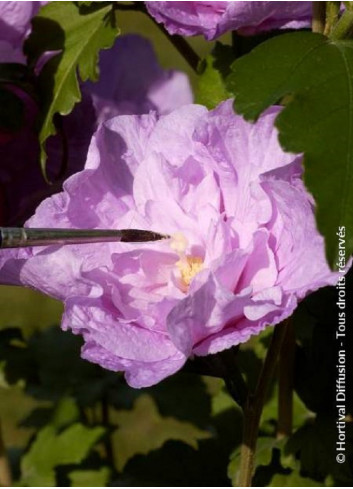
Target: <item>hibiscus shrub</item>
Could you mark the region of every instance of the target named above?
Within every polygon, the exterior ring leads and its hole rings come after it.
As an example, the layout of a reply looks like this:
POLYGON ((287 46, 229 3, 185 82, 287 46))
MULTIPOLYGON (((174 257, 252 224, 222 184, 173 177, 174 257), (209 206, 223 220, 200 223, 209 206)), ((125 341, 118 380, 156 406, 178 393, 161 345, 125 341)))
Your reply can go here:
POLYGON ((353 482, 353 368, 349 347, 351 339, 353 277, 350 269, 353 246, 353 171, 352 132, 353 2, 10 2, 0 2, 0 226, 9 227, 80 229, 136 229, 159 233, 161 240, 137 242, 57 243, 0 250, 0 279, 5 294, 1 308, 0 355, 3 400, 0 404, 0 451, 4 454, 0 469, 0 485, 45 486, 351 486, 353 482), (19 292, 5 286, 24 286, 46 295, 29 294, 27 303, 21 302, 19 292))

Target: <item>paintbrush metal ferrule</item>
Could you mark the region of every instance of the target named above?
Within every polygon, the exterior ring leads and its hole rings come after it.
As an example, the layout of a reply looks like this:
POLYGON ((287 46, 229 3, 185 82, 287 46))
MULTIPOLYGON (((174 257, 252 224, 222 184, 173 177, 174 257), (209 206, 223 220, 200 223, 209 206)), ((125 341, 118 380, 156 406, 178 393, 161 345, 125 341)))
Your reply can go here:
POLYGON ((92 229, 32 228, 12 228, 0 227, 0 248, 17 248, 37 246, 80 244, 94 243, 115 242, 140 242, 155 241, 169 238, 169 236, 145 230, 128 229, 118 230, 97 229, 93 230, 92 229))

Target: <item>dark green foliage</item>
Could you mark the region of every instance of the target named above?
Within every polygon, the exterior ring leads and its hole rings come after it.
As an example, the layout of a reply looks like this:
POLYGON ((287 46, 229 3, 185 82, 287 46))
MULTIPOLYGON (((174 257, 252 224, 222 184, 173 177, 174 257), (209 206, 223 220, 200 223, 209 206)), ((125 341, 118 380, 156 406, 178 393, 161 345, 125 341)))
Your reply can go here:
POLYGON ((316 216, 319 229, 325 238, 328 261, 332 267, 336 267, 338 252, 338 240, 336 234, 339 226, 345 225, 347 229, 346 242, 347 256, 353 252, 353 183, 352 179, 353 155, 351 148, 353 134, 352 129, 353 100, 351 96, 353 89, 353 41, 331 41, 322 35, 309 32, 296 32, 277 37, 266 42, 254 49, 251 53, 236 60, 232 66, 232 73, 228 78, 227 88, 235 95, 235 110, 249 120, 255 120, 270 105, 278 103, 286 96, 290 96, 276 122, 282 147, 287 151, 297 153, 304 153, 305 183, 315 199, 317 205, 316 216))
MULTIPOLYGON (((326 287, 316 292, 305 299, 294 314, 294 320, 298 342, 296 355, 295 386, 299 395, 310 410, 321 415, 332 416, 336 415, 336 380, 338 376, 337 367, 340 344, 336 337, 337 326, 338 322, 337 291, 334 287, 326 287)), ((346 276, 346 286, 347 302, 345 311, 347 315, 346 322, 347 326, 345 344, 347 351, 346 380, 347 385, 346 396, 346 403, 348 412, 353 413, 353 363, 349 348, 353 340, 353 332, 351 327, 353 316, 353 305, 349 299, 353 294, 353 269, 346 276)))
POLYGON ((138 485, 161 484, 204 485, 208 482, 213 486, 230 485, 226 476, 229 454, 241 438, 242 425, 240 412, 227 394, 223 392, 221 381, 211 380, 205 383, 200 376, 182 372, 149 389, 135 390, 127 386, 120 374, 109 372, 80 359, 79 352, 82 341, 73 335, 53 328, 35 334, 26 342, 18 329, 10 328, 0 332, 0 361, 3 365, 6 381, 13 383, 22 382, 27 393, 39 399, 50 401, 50 406, 33 410, 22 422, 22 426, 34 427, 38 433, 21 458, 14 460, 14 470, 21 473, 22 483, 77 484, 92 476, 93 483, 104 480, 106 485, 111 479, 113 485, 138 485), (159 426, 155 424, 154 416, 146 417, 144 413, 136 411, 136 424, 156 434, 150 437, 139 432, 140 440, 133 437, 135 443, 126 447, 129 454, 122 473, 117 470, 125 456, 121 436, 114 436, 122 428, 131 430, 131 423, 121 413, 133 411, 135 402, 148 394, 158 408, 160 419, 159 426), (61 451, 47 452, 41 449, 42 443, 50 443, 54 447, 70 438, 72 430, 87 428, 87 444, 79 447, 79 453, 75 444, 62 459, 61 451), (90 433, 98 435, 93 445, 106 447, 111 435, 117 456, 114 466, 111 460, 94 455, 90 433), (153 449, 157 434, 161 440, 165 440, 161 447, 153 449), (107 434, 101 439, 101 431, 88 430, 105 428, 107 434), (138 452, 147 448, 149 453, 141 456, 138 452), (102 412, 108 407, 108 419, 102 412), (176 436, 186 441, 173 441, 176 436), (34 472, 28 473, 30 465, 34 472))

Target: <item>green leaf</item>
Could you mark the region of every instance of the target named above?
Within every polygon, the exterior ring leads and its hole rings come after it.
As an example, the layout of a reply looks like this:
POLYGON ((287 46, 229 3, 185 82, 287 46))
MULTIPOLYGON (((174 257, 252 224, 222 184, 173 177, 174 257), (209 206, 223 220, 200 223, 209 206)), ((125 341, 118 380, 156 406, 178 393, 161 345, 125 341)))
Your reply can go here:
POLYGON ((240 409, 238 406, 227 392, 226 390, 222 389, 219 393, 212 398, 212 415, 215 416, 224 412, 224 411, 231 410, 235 410, 240 409))
POLYGON ((63 310, 63 306, 60 302, 33 290, 22 287, 8 286, 2 286, 0 301, 0 330, 5 328, 6 325, 18 326, 26 337, 30 336, 34 330, 42 329, 55 324, 59 324, 63 310), (16 309, 12 306, 16 302, 16 309))
POLYGON ((28 427, 43 428, 45 425, 50 424, 58 430, 63 428, 79 420, 80 412, 77 404, 73 398, 67 397, 63 397, 59 402, 50 407, 42 407, 34 409, 28 416, 21 421, 21 427, 28 427))
POLYGON ((198 447, 198 440, 206 439, 211 437, 210 433, 200 429, 188 422, 180 421, 175 418, 169 417, 162 417, 159 413, 155 403, 149 395, 143 394, 135 401, 134 408, 130 411, 122 410, 116 412, 115 419, 119 426, 113 436, 117 449, 117 465, 119 470, 122 470, 128 461, 137 454, 146 454, 163 446, 166 441, 171 440, 178 440, 187 444, 196 450, 198 447))
MULTIPOLYGON (((266 486, 273 487, 319 486, 323 485, 309 478, 305 478, 300 475, 300 468, 299 464, 292 455, 286 454, 286 448, 287 439, 279 439, 259 436, 255 458, 255 466, 256 468, 252 483, 256 487, 262 487, 266 486)), ((234 470, 234 464, 238 461, 233 459, 230 466, 234 470)), ((233 471, 233 481, 236 474, 233 471)), ((238 469, 238 465, 235 467, 238 469)))
MULTIPOLYGON (((260 428, 262 432, 273 435, 275 433, 278 417, 278 384, 276 383, 272 391, 272 395, 271 396, 266 403, 262 411, 260 428)), ((312 415, 298 396, 295 391, 293 394, 293 427, 298 428, 312 415)))
POLYGON ((26 454, 21 461, 21 485, 36 486, 55 486, 56 484, 54 468, 61 465, 76 464, 80 463, 86 457, 93 446, 104 433, 104 429, 100 427, 88 428, 78 423, 71 426, 64 431, 58 434, 54 426, 49 425, 40 431, 26 454))
POLYGON ((297 32, 276 37, 255 48, 251 53, 235 61, 232 67, 233 72, 228 78, 228 88, 235 96, 235 109, 247 119, 254 120, 269 106, 278 102, 287 95, 287 104, 277 119, 276 124, 279 130, 279 139, 282 146, 287 152, 304 153, 305 181, 307 187, 314 197, 317 205, 316 216, 318 227, 326 242, 326 254, 331 267, 335 266, 338 255, 338 239, 336 235, 339 226, 346 225, 346 250, 347 256, 353 252, 353 152, 351 147, 353 138, 353 41, 332 41, 321 35, 308 32, 297 32))
POLYGON ((218 104, 227 99, 232 95, 226 90, 225 79, 230 71, 230 66, 234 59, 234 54, 231 46, 222 45, 221 43, 217 42, 213 50, 202 62, 200 66, 200 75, 198 81, 198 85, 195 97, 197 103, 204 105, 208 108, 211 109, 215 108, 218 104))
POLYGON ((324 481, 329 476, 334 481, 334 485, 341 486, 352 486, 353 482, 353 466, 351 462, 353 455, 353 427, 352 423, 346 422, 346 439, 345 448, 346 462, 341 464, 336 461, 336 443, 338 439, 338 435, 335 416, 317 416, 315 419, 299 428, 291 437, 286 445, 285 452, 293 455, 300 460, 300 468, 302 473, 318 481, 324 481))
MULTIPOLYGON (((336 384, 338 376, 337 366, 339 343, 336 337, 338 329, 337 290, 335 286, 323 288, 311 294, 303 300, 293 315, 293 321, 296 332, 297 343, 295 363, 294 380, 295 389, 302 400, 310 410, 321 415, 337 416, 336 397, 336 384)), ((353 297, 353 268, 345 275, 346 297, 353 297)), ((353 375, 352 360, 349 354, 347 357, 346 380, 347 385, 353 385, 353 375)), ((346 325, 352 324, 353 314, 352 304, 348 300, 346 310, 346 325)), ((352 344, 353 338, 353 332, 352 328, 347 327, 345 342, 346 346, 352 344)), ((353 412, 352 397, 347 396, 348 409, 353 412)))
MULTIPOLYGON (((53 327, 34 334, 29 340, 25 341, 19 329, 9 328, 0 331, 0 362, 4 362, 5 381, 11 384, 24 382, 26 386, 26 392, 37 398, 51 400, 57 402, 64 396, 72 396, 80 407, 93 406, 109 393, 109 402, 115 402, 117 398, 127 397, 126 389, 119 379, 119 374, 105 370, 96 365, 81 359, 80 350, 83 339, 70 333, 61 331, 59 327, 53 327), (65 357, 65 362, 61 361, 65 357)), ((130 389, 131 396, 137 394, 131 394, 134 390, 130 389)))
POLYGON ((325 485, 317 482, 312 479, 306 477, 302 477, 297 471, 293 470, 290 474, 275 474, 271 481, 270 487, 324 487, 325 485))
POLYGON ((33 27, 32 32, 25 46, 25 51, 29 58, 29 62, 33 65, 45 51, 58 51, 58 54, 46 63, 39 76, 39 87, 43 104, 41 114, 41 126, 39 138, 41 147, 41 163, 44 174, 46 157, 45 148, 45 142, 48 137, 56 132, 53 120, 55 114, 65 115, 71 112, 75 104, 81 100, 78 76, 83 81, 90 79, 94 81, 98 79, 98 69, 97 65, 99 50, 111 47, 116 36, 119 32, 115 24, 115 13, 111 2, 92 2, 92 5, 78 5, 73 2, 56 1, 47 3, 33 20, 33 27))
POLYGON ((61 399, 58 404, 57 404, 51 420, 52 425, 56 428, 59 429, 68 425, 78 420, 80 415, 79 409, 74 399, 69 397, 65 397, 61 399))
POLYGON ((68 476, 71 482, 71 486, 76 487, 104 487, 108 484, 110 477, 111 473, 109 467, 102 467, 97 470, 78 470, 70 472, 68 476))
MULTIPOLYGON (((147 455, 136 455, 125 465, 122 479, 111 484, 115 486, 155 486, 178 487, 182 486, 197 487, 203 487, 207 486, 218 487, 228 486, 229 482, 226 475, 229 458, 229 454, 235 446, 241 443, 242 431, 242 415, 233 400, 234 408, 225 409, 211 417, 204 424, 212 434, 212 438, 201 440, 197 451, 182 441, 169 440, 159 449, 150 451, 147 455)), ((195 396, 188 395, 189 383, 194 376, 180 373, 180 378, 184 378, 184 384, 179 383, 179 390, 165 395, 170 398, 170 403, 179 401, 184 402, 184 390, 191 406, 204 403, 204 394, 199 390, 195 389, 195 396)), ((217 381, 217 385, 207 381, 207 390, 209 394, 217 396, 224 383, 218 379, 211 379, 217 381)), ((158 398, 158 406, 164 416, 175 415, 173 410, 163 408, 158 398)))
MULTIPOLYGON (((278 440, 272 437, 265 437, 259 436, 257 440, 257 444, 254 461, 254 467, 265 466, 270 465, 272 458, 274 449, 281 446, 284 442, 282 440, 278 440)), ((240 467, 240 463, 241 447, 239 446, 232 453, 230 457, 230 461, 228 467, 228 477, 232 482, 233 486, 236 486, 239 474, 240 467)))

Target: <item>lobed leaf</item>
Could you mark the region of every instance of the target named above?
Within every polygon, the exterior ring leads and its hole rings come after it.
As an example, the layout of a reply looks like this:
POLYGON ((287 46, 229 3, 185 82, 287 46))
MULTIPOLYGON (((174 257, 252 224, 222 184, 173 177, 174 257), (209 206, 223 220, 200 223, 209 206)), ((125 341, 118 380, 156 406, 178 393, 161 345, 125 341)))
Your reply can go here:
POLYGON ((35 65, 43 56, 45 52, 51 51, 54 55, 44 66, 39 76, 39 84, 40 98, 43 102, 41 109, 41 122, 39 138, 41 149, 41 164, 44 174, 46 157, 45 148, 45 142, 48 137, 56 132, 53 119, 56 114, 66 115, 71 112, 75 104, 81 100, 81 96, 78 76, 83 81, 90 79, 94 81, 98 79, 98 69, 97 65, 99 50, 111 47, 116 36, 119 32, 115 24, 115 12, 111 2, 94 2, 90 5, 79 5, 75 2, 50 2, 44 6, 33 20, 33 27, 32 32, 25 46, 25 52, 28 56, 30 64, 35 65))
POLYGON ((68 475, 71 481, 71 486, 76 487, 106 487, 109 481, 111 473, 109 467, 101 467, 100 469, 94 470, 78 470, 70 472, 68 475))
POLYGON ((162 417, 159 413, 152 397, 146 394, 142 394, 136 401, 134 407, 131 411, 118 411, 115 418, 119 426, 114 435, 114 439, 117 449, 117 465, 119 470, 122 470, 128 461, 137 454, 147 454, 151 451, 162 447, 165 442, 169 440, 179 440, 191 446, 192 448, 197 449, 198 445, 198 440, 206 439, 211 437, 210 433, 200 429, 188 422, 181 421, 171 417, 162 417))
POLYGON ((332 268, 336 267, 338 255, 338 239, 336 235, 339 226, 346 226, 346 250, 347 256, 353 252, 353 152, 352 148, 353 134, 353 41, 331 41, 322 35, 309 32, 296 32, 276 37, 255 48, 251 53, 235 61, 232 67, 232 72, 228 79, 228 87, 235 96, 235 110, 249 120, 254 120, 269 106, 277 103, 284 97, 289 95, 286 106, 277 118, 276 125, 279 131, 279 140, 285 151, 296 153, 304 153, 304 182, 316 201, 316 218, 319 231, 325 238, 327 259, 332 268))
POLYGON ((100 427, 88 428, 78 423, 76 423, 59 434, 53 425, 48 425, 39 432, 36 438, 28 451, 21 461, 21 485, 36 486, 55 486, 56 482, 54 468, 59 465, 78 464, 86 457, 93 446, 104 433, 104 429, 100 427))
POLYGON ((345 451, 346 459, 345 463, 338 463, 336 459, 337 454, 336 450, 337 434, 336 417, 323 415, 319 415, 311 422, 303 425, 292 435, 288 441, 285 451, 299 459, 301 472, 306 476, 323 483, 328 477, 333 481, 333 485, 343 487, 350 486, 353 478, 352 451, 353 447, 353 428, 352 423, 346 422, 346 438, 345 451))

